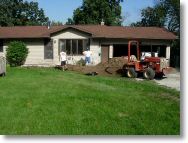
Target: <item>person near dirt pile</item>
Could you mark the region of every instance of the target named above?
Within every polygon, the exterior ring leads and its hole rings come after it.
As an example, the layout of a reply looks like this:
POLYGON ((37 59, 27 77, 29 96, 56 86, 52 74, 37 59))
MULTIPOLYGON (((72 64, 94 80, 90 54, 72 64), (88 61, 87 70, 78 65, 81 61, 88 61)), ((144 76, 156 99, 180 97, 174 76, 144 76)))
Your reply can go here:
POLYGON ((62 52, 64 51, 60 52, 61 66, 63 71, 67 69, 66 63, 67 59, 67 57, 66 52, 62 52))
POLYGON ((83 52, 84 57, 85 55, 85 59, 86 65, 87 65, 91 63, 91 57, 92 53, 89 49, 88 47, 86 50, 86 51, 83 52))

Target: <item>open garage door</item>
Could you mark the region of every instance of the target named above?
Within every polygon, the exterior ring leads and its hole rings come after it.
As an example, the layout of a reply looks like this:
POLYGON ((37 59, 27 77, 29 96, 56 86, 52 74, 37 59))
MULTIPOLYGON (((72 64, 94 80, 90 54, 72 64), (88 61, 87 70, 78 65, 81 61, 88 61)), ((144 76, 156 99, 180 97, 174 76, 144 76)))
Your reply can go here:
POLYGON ((126 44, 114 44, 113 47, 113 57, 117 57, 126 56, 128 55, 128 45, 126 44))
MULTIPOLYGON (((128 56, 128 44, 114 44, 113 47, 114 45, 113 56, 113 57, 117 57, 128 56)), ((136 45, 132 44, 134 45, 131 45, 131 55, 137 55, 137 52, 136 45)))

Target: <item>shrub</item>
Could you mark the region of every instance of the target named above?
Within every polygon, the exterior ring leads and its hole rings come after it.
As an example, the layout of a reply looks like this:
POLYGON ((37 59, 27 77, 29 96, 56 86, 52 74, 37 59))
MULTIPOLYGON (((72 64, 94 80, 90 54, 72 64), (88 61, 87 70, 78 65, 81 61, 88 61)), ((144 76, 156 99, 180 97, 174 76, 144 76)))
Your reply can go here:
POLYGON ((26 43, 24 43, 20 41, 13 41, 11 42, 10 42, 8 46, 7 51, 6 57, 8 62, 10 65, 11 66, 20 66, 24 64, 27 56, 28 54, 28 49, 25 44, 26 43))
POLYGON ((86 64, 84 59, 82 58, 78 61, 77 61, 76 65, 83 66, 87 65, 86 64))

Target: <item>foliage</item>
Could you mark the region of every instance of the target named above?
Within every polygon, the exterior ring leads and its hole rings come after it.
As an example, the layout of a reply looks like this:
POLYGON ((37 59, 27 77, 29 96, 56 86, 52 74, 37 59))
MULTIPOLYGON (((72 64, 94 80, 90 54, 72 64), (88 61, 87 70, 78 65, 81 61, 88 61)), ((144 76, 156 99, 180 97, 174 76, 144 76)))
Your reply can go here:
POLYGON ((173 32, 177 33, 178 36, 181 36, 179 35, 180 31, 180 0, 160 0, 159 6, 160 5, 164 5, 165 10, 166 8, 167 14, 167 24, 168 30, 172 31, 173 32))
POLYGON ((0 3, 0 26, 6 26, 29 25, 43 25, 47 23, 48 19, 49 18, 45 16, 44 11, 43 9, 39 9, 38 4, 38 2, 35 2, 31 1, 31 2, 20 0, 1 0, 0 3))
POLYGON ((85 60, 82 58, 78 61, 77 61, 76 65, 83 66, 87 65, 86 64, 85 60))
POLYGON ((71 20, 71 23, 80 24, 99 24, 103 19, 105 23, 107 25, 121 25, 121 18, 122 20, 121 13, 121 8, 120 3, 124 1, 122 0, 94 0, 96 1, 90 0, 83 0, 83 2, 82 6, 76 9, 73 14, 73 17, 72 21, 69 17, 68 21, 69 24, 71 20))
POLYGON ((136 81, 125 78, 103 77, 101 76, 91 77, 71 72, 65 72, 63 73, 59 70, 43 68, 11 68, 7 67, 7 77, 3 79, 0 79, 0 130, 0 134, 9 135, 77 135, 147 135, 180 135, 180 93, 172 89, 168 89, 155 84, 149 81, 136 81))
POLYGON ((70 18, 68 18, 66 24, 67 25, 74 25, 75 24, 73 20, 70 18))
POLYGON ((176 34, 179 38, 178 40, 173 41, 172 45, 171 56, 171 62, 170 60, 171 66, 180 66, 180 1, 178 0, 155 0, 155 5, 153 8, 149 7, 146 8, 141 11, 141 17, 142 15, 141 21, 135 22, 137 23, 132 23, 131 26, 142 26, 146 27, 150 26, 165 27, 170 31, 176 34))
POLYGON ((155 1, 155 5, 152 9, 152 7, 148 7, 142 10, 141 11, 141 17, 142 17, 141 21, 139 21, 135 23, 131 24, 131 26, 153 26, 162 27, 166 26, 167 27, 169 31, 174 32, 178 35, 179 35, 180 27, 180 1, 178 0, 157 0, 155 1))
POLYGON ((8 46, 6 55, 8 63, 11 65, 9 66, 19 66, 23 65, 25 61, 28 54, 28 49, 27 49, 25 44, 23 42, 19 41, 14 41, 10 42, 8 46))
POLYGON ((59 26, 63 25, 63 23, 59 21, 52 21, 50 25, 53 26, 59 26))
POLYGON ((142 18, 141 21, 134 23, 131 24, 131 26, 146 26, 144 27, 152 26, 163 27, 165 23, 165 18, 166 20, 165 13, 166 12, 163 8, 162 10, 162 7, 157 6, 153 8, 152 7, 148 7, 142 10, 141 13, 142 18))

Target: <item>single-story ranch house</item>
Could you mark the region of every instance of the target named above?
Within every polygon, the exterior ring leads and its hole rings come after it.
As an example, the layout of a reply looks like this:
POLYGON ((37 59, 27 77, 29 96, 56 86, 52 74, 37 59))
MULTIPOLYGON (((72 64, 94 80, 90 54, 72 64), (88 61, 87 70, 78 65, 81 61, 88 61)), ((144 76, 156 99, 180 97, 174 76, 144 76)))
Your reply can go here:
MULTIPOLYGON (((6 53, 6 49, 9 42, 13 40, 20 40, 26 43, 29 53, 25 63, 26 66, 54 66, 60 64, 60 60, 59 53, 62 51, 66 51, 68 56, 67 55, 67 60, 68 64, 74 64, 82 58, 84 59, 82 53, 88 46, 93 53, 91 58, 93 66, 101 62, 106 62, 110 58, 123 56, 127 56, 128 46, 128 40, 139 40, 140 44, 141 51, 150 52, 158 52, 158 56, 165 57, 169 62, 170 58, 170 45, 172 41, 176 39, 175 35, 164 28, 150 27, 129 27, 117 26, 95 25, 64 25, 62 26, 53 26, 49 27, 45 26, 26 26, 4 27, 0 27, 0 52, 6 53)), ((135 52, 135 50, 130 52, 135 52)))

